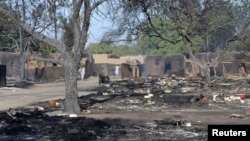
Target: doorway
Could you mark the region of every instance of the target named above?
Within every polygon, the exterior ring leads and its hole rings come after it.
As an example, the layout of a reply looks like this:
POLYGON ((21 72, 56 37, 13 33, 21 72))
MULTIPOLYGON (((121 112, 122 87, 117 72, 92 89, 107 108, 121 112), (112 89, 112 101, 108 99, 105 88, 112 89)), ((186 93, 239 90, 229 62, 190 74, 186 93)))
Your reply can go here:
POLYGON ((5 87, 6 85, 6 65, 0 65, 0 87, 5 87))

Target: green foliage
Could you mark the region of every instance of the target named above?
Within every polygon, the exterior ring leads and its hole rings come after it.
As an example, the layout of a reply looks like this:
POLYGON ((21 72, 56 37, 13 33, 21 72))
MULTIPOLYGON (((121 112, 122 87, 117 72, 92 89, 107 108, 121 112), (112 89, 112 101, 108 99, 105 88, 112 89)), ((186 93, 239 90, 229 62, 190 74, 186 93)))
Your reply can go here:
POLYGON ((234 22, 234 26, 235 25, 238 32, 239 32, 239 29, 246 28, 246 31, 242 33, 240 37, 235 42, 231 43, 231 49, 237 51, 250 51, 250 40, 249 42, 250 34, 250 27, 241 27, 243 26, 250 22, 250 4, 249 0, 238 0, 238 1, 234 6, 232 12, 236 22, 234 22))
POLYGON ((16 25, 14 23, 12 19, 8 18, 1 13, 0 14, 0 51, 10 51, 14 52, 15 50, 15 49, 11 47, 16 46, 16 42, 15 44, 14 40, 12 40, 15 39, 16 40, 18 40, 19 37, 17 33, 18 33, 18 29, 16 25), (10 39, 12 38, 13 38, 13 39, 10 39))
POLYGON ((56 48, 53 47, 43 43, 38 43, 38 47, 37 51, 45 53, 57 53, 58 52, 56 48))
POLYGON ((174 44, 169 43, 161 40, 155 37, 151 37, 150 39, 149 37, 145 46, 146 50, 145 51, 145 55, 164 55, 162 56, 171 55, 182 54, 186 52, 185 45, 181 42, 174 44))
POLYGON ((113 44, 101 43, 94 43, 90 44, 87 48, 87 52, 91 54, 112 54, 113 49, 112 45, 113 47, 113 44))
POLYGON ((110 54, 122 56, 131 55, 138 55, 138 50, 140 49, 136 46, 120 45, 111 44, 105 43, 94 43, 90 44, 86 49, 86 52, 90 54, 110 54))
POLYGON ((173 30, 174 24, 169 20, 163 20, 159 18, 154 17, 152 20, 153 23, 155 27, 158 31, 157 32, 162 36, 160 37, 159 35, 152 31, 142 34, 138 41, 138 45, 142 47, 144 51, 143 52, 144 55, 169 55, 182 54, 186 52, 185 46, 182 41, 182 37, 180 36, 176 30, 173 30), (160 30, 163 29, 165 30, 160 30))
MULTIPOLYGON (((219 47, 222 48, 228 46, 228 41, 232 39, 237 33, 240 36, 244 35, 239 33, 244 29, 244 25, 248 25, 248 33, 249 31, 249 25, 246 24, 249 22, 250 3, 244 0, 238 3, 234 3, 231 1, 222 1, 218 0, 206 1, 193 0, 188 1, 182 0, 171 1, 174 3, 168 4, 162 3, 158 5, 150 7, 150 11, 155 11, 150 14, 150 20, 145 16, 146 21, 140 25, 145 28, 142 31, 141 37, 138 42, 139 46, 143 45, 145 51, 143 52, 147 55, 162 55, 183 54, 187 54, 187 50, 185 48, 185 43, 189 42, 191 46, 192 52, 216 51, 219 47)), ((243 40, 237 34, 236 40, 240 39, 237 44, 242 46, 243 40)), ((243 43, 247 43, 245 39, 243 43)))

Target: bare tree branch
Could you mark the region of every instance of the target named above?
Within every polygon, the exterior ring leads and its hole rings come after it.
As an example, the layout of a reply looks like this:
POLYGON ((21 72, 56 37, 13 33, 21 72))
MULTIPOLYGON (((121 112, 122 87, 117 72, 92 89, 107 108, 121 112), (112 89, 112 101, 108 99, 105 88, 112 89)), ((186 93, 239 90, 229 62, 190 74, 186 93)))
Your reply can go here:
POLYGON ((98 6, 107 1, 108 0, 100 0, 96 2, 91 6, 90 11, 92 11, 98 7, 98 6))
POLYGON ((17 46, 14 46, 10 47, 0 47, 2 49, 6 49, 11 50, 15 48, 17 48, 17 46))
POLYGON ((176 44, 182 40, 169 40, 168 38, 162 37, 164 36, 160 33, 158 31, 155 27, 153 23, 152 22, 150 14, 148 13, 146 7, 144 7, 144 10, 143 10, 146 16, 148 21, 151 28, 150 32, 151 31, 152 31, 157 34, 157 38, 158 37, 161 39, 173 44, 176 44))
POLYGON ((245 33, 247 28, 248 28, 250 24, 250 19, 243 27, 240 32, 236 35, 227 40, 227 42, 232 42, 240 39, 241 36, 245 33))
POLYGON ((42 42, 44 42, 58 49, 59 52, 65 55, 68 55, 66 51, 65 52, 65 48, 66 48, 64 44, 58 40, 55 40, 45 35, 43 35, 40 33, 35 31, 29 26, 22 22, 17 18, 16 17, 14 13, 11 9, 7 9, 2 5, 0 5, 0 12, 1 12, 8 16, 9 17, 11 17, 14 21, 25 29, 25 31, 26 31, 36 38, 38 40, 42 42))
POLYGON ((10 39, 15 42, 17 48, 18 46, 19 48, 19 45, 17 41, 17 40, 12 37, 8 35, 0 35, 1 36, 6 37, 10 39))

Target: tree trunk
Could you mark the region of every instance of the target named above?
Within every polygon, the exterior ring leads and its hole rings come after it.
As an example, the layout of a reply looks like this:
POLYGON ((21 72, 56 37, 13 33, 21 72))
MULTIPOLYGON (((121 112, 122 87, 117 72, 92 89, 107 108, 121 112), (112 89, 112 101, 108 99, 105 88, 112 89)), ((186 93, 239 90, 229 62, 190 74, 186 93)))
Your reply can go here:
POLYGON ((24 82, 25 80, 25 60, 26 62, 25 56, 22 52, 20 55, 20 65, 19 72, 20 78, 20 82, 24 82))
POLYGON ((66 92, 65 99, 64 107, 65 112, 70 114, 75 113, 80 113, 81 111, 78 101, 78 97, 77 80, 77 67, 75 62, 68 58, 65 58, 65 77, 65 88, 66 92))
POLYGON ((201 65, 200 64, 201 72, 201 77, 203 77, 205 81, 209 83, 210 81, 210 69, 209 71, 210 68, 209 67, 204 65, 205 66, 201 65))
POLYGON ((201 71, 201 76, 203 83, 201 89, 204 90, 208 90, 209 89, 210 81, 211 83, 210 78, 210 71, 208 66, 206 65, 200 65, 201 71))

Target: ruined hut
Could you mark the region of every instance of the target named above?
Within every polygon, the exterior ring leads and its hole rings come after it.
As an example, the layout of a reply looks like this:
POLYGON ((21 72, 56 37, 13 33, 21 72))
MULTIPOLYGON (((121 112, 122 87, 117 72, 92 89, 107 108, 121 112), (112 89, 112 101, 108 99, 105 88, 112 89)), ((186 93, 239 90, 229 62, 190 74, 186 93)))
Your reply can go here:
MULTIPOLYGON (((215 64, 216 65, 212 66, 209 68, 211 77, 228 77, 226 78, 235 77, 246 77, 250 69, 250 54, 246 52, 234 52, 236 53, 223 54, 225 55, 221 56, 215 64)), ((199 76, 200 72, 200 67, 197 62, 187 59, 186 62, 186 73, 188 76, 192 76, 194 77, 199 76)), ((197 58, 198 58, 199 61, 204 64, 208 62, 210 62, 217 57, 217 54, 213 53, 208 53, 210 54, 204 53, 198 53, 193 55, 197 58)))
POLYGON ((171 56, 146 56, 145 59, 143 67, 143 72, 142 72, 144 76, 158 77, 162 77, 164 75, 169 75, 174 74, 180 76, 185 76, 185 65, 186 61, 184 56, 182 55, 175 55, 171 56))
MULTIPOLYGON (((45 58, 58 59, 60 60, 61 58, 60 54, 56 54, 50 53, 51 54, 45 53, 39 53, 33 52, 32 55, 28 56, 28 58, 25 63, 25 77, 27 80, 34 81, 41 81, 39 80, 46 81, 58 79, 64 77, 64 71, 60 65, 54 64, 50 62, 39 61, 33 59, 34 56, 37 57, 45 58)), ((19 78, 20 72, 19 74, 20 66, 20 54, 16 53, 2 52, 0 52, 0 64, 5 65, 6 67, 6 83, 13 83, 18 82, 20 77, 19 78)))

